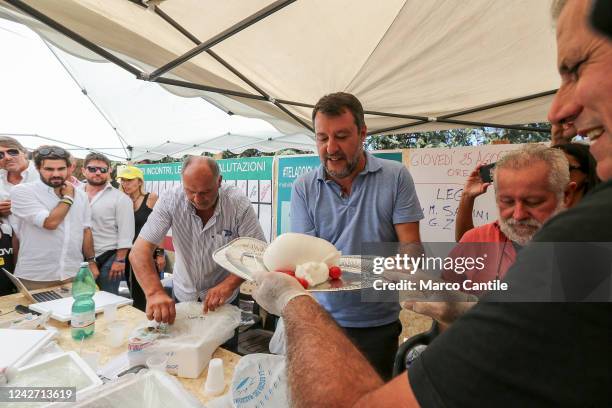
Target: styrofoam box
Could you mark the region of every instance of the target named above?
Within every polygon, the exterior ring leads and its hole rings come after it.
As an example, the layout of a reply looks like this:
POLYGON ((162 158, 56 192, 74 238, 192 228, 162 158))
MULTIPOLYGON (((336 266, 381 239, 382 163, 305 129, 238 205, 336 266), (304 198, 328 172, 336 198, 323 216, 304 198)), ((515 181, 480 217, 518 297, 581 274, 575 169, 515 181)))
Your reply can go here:
MULTIPOLYGON (((72 351, 52 356, 47 359, 19 368, 14 377, 10 379, 6 386, 13 387, 76 387, 76 393, 77 399, 83 393, 91 390, 102 385, 102 382, 91 368, 80 358, 76 352, 72 351)), ((14 407, 24 407, 24 403, 16 403, 14 407)), ((48 403, 38 403, 30 406, 44 406, 48 403)))

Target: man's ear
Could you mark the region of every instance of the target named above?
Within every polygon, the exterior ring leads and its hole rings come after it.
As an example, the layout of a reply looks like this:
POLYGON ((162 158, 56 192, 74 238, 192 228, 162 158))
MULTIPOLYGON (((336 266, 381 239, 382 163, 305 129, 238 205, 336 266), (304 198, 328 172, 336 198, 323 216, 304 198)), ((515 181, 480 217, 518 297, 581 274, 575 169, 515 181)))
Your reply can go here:
POLYGON ((569 208, 569 205, 573 202, 574 196, 576 192, 577 184, 576 182, 569 182, 564 192, 564 194, 563 203, 565 208, 569 208))
POLYGON ((360 132, 360 139, 362 144, 364 143, 367 136, 367 126, 364 124, 360 132))

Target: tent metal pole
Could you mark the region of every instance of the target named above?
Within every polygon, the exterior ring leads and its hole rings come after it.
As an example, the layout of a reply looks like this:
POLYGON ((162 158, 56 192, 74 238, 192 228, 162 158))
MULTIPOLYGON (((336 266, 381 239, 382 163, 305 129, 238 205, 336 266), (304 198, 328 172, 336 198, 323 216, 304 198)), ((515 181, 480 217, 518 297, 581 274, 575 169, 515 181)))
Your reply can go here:
POLYGON ((47 16, 20 0, 4 0, 14 7, 40 21, 70 38, 90 50, 114 63, 138 77, 142 75, 141 71, 102 48, 91 42, 75 32, 71 30, 47 16))
POLYGON ((393 117, 407 119, 411 119, 421 121, 427 121, 431 120, 428 117, 413 115, 398 114, 381 112, 373 111, 364 111, 364 114, 374 115, 376 116, 393 117))
MULTIPOLYGON (((208 49, 204 51, 207 53, 227 69, 255 90, 261 95, 267 98, 270 97, 264 91, 228 63, 212 50, 208 49)), ((191 33, 183 27, 157 6, 155 6, 154 11, 165 21, 190 40, 196 45, 200 45, 202 42, 191 33)))
POLYGON ((296 106, 300 107, 311 108, 311 109, 315 107, 315 105, 311 104, 286 100, 280 99, 276 99, 276 101, 282 104, 287 105, 296 106))
POLYGON ((374 130, 371 131, 367 133, 367 136, 378 135, 384 133, 390 132, 396 130, 402 129, 427 123, 429 122, 425 120, 419 120, 421 121, 412 122, 390 127, 374 130))
POLYGON ((4 133, 0 133, 0 136, 21 137, 32 137, 50 141, 67 145, 79 150, 86 150, 99 153, 118 158, 124 160, 127 158, 111 154, 106 154, 100 151, 93 148, 86 147, 70 143, 60 140, 35 134, 24 134, 4 133))
POLYGON ((278 108, 284 112, 294 120, 300 124, 304 127, 312 132, 314 132, 314 128, 310 125, 291 112, 284 106, 274 101, 274 103, 278 108))
POLYGON ((516 103, 556 94, 557 90, 556 90, 552 90, 526 96, 505 101, 482 106, 449 114, 443 115, 438 117, 438 119, 446 119, 461 116, 472 113, 479 112, 516 103))
POLYGON ((516 125, 507 125, 491 123, 481 122, 466 121, 451 119, 441 119, 437 118, 436 122, 455 124, 470 126, 479 127, 486 127, 506 129, 515 130, 530 131, 542 133, 550 133, 550 129, 538 128, 516 125))
POLYGON ((148 74, 148 80, 154 80, 162 75, 195 56, 219 43, 250 26, 287 6, 297 0, 278 0, 230 27, 170 62, 148 74))
POLYGON ((154 82, 170 85, 188 88, 210 92, 217 93, 250 99, 258 100, 263 101, 268 101, 265 97, 258 95, 236 91, 213 87, 180 80, 162 77, 157 77, 154 82))
POLYGON ((462 125, 469 127, 485 127, 505 129, 527 131, 542 133, 550 133, 550 129, 537 128, 515 125, 507 125, 492 123, 465 121, 450 119, 445 119, 431 118, 433 120, 413 122, 386 128, 373 130, 367 133, 368 136, 377 135, 389 132, 396 130, 405 129, 427 123, 433 123, 437 122, 462 125))
MULTIPOLYGON (((272 98, 264 91, 253 82, 246 77, 213 51, 209 49, 205 49, 206 52, 218 62, 231 72, 256 91, 267 100, 272 103, 298 123, 308 129, 313 131, 312 127, 289 111, 286 107, 282 106, 283 101, 272 98)), ((157 6, 155 6, 155 11, 159 16, 189 39, 200 47, 203 43, 187 30, 157 6)))

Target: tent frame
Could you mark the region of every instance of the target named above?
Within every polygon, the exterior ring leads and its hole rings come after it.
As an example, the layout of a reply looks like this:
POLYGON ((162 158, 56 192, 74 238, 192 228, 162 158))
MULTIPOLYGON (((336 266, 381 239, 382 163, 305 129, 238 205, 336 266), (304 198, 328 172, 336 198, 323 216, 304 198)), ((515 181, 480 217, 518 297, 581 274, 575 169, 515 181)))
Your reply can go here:
MULTIPOLYGON (((313 108, 313 104, 273 98, 214 52, 211 48, 237 33, 291 4, 297 0, 277 0, 204 42, 200 40, 168 15, 154 3, 146 4, 149 0, 126 0, 140 7, 151 9, 161 18, 195 44, 195 47, 150 73, 144 72, 80 35, 20 0, 4 0, 10 5, 61 33, 93 52, 133 74, 137 79, 147 81, 193 89, 236 97, 270 102, 300 125, 314 133, 312 126, 287 109, 286 105, 313 108), (162 75, 194 57, 204 51, 258 93, 256 94, 231 90, 163 77, 162 75)), ((427 117, 415 115, 380 112, 365 110, 366 115, 393 117, 413 120, 404 124, 370 131, 367 135, 376 135, 429 123, 437 122, 475 127, 485 127, 550 133, 550 129, 515 125, 461 120, 456 117, 555 94, 558 90, 555 89, 531 95, 472 108, 436 117, 427 117)))

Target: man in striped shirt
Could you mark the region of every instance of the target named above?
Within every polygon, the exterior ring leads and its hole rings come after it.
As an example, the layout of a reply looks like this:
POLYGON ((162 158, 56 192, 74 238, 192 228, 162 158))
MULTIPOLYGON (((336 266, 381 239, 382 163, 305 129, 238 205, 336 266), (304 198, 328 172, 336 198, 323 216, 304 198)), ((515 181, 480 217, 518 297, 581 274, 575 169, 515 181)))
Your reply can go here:
POLYGON ((218 165, 213 159, 205 157, 188 157, 182 166, 182 185, 174 188, 161 196, 135 242, 129 258, 135 274, 146 296, 147 301, 146 312, 149 319, 172 323, 175 318, 175 300, 168 296, 162 286, 153 263, 153 251, 171 228, 176 256, 173 279, 174 297, 179 301, 202 301, 204 313, 231 302, 237 297, 240 284, 244 281, 233 275, 215 263, 212 257, 213 252, 237 237, 245 236, 265 240, 264 234, 249 199, 234 186, 221 185, 222 178, 218 165))

